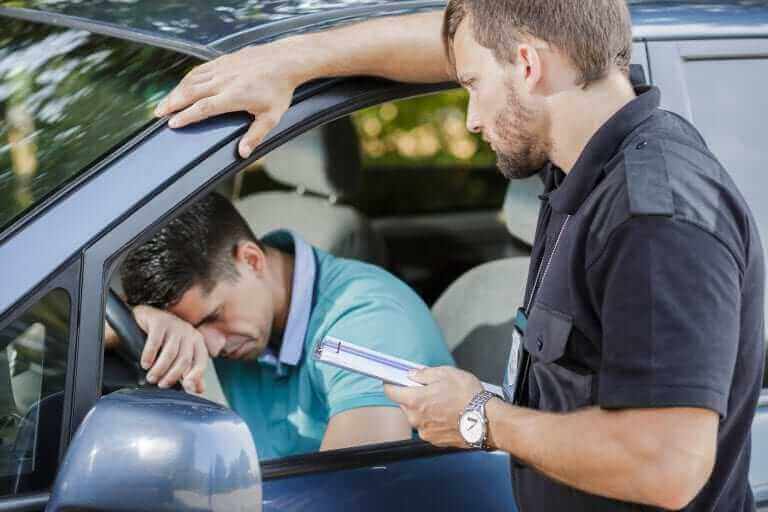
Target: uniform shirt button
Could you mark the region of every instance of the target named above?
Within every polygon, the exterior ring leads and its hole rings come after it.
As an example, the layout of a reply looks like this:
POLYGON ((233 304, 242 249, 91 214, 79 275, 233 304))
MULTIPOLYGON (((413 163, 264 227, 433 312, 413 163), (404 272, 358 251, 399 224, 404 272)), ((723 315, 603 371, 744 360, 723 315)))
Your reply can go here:
POLYGON ((537 346, 539 351, 542 351, 544 344, 543 340, 541 336, 537 337, 537 346))
POLYGON ((639 142, 636 147, 637 150, 640 150, 646 147, 648 143, 646 142, 648 141, 644 140, 640 142, 639 142))

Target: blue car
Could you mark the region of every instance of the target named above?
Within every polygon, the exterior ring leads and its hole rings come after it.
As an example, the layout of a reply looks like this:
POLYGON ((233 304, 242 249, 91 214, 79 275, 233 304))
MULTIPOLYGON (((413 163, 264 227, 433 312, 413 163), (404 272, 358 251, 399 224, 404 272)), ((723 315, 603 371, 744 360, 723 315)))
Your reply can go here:
MULTIPOLYGON (((247 426, 228 406, 211 373, 206 398, 145 385, 137 360, 144 339, 118 295, 120 264, 128 253, 191 204, 214 189, 230 197, 258 235, 282 226, 296 230, 314 245, 335 254, 380 264, 411 285, 430 305, 458 365, 498 385, 509 350, 512 315, 525 283, 541 184, 534 180, 508 184, 495 169, 493 151, 463 127, 467 97, 456 84, 412 85, 364 77, 319 80, 299 88, 284 118, 248 160, 237 157, 237 143, 252 119, 246 114, 225 115, 176 131, 152 116, 153 107, 195 65, 245 46, 376 17, 442 9, 445 2, 411 0, 0 0, 0 510, 116 510, 120 511, 291 510, 515 510, 509 455, 497 452, 439 449, 417 440, 263 460, 247 426), (105 318, 124 340, 120 352, 103 351, 105 318)), ((630 0, 635 32, 632 80, 660 86, 664 107, 694 121, 744 193, 768 241, 767 144, 763 120, 768 108, 768 0, 674 1, 630 0)), ((750 480, 761 511, 768 511, 768 376, 754 423, 750 480)))

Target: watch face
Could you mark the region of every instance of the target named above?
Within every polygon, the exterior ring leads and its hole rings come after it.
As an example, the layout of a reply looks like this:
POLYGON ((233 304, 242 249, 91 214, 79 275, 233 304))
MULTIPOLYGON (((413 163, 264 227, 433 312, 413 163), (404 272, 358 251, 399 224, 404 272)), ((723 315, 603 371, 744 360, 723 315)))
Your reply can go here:
POLYGON ((485 421, 482 415, 479 411, 468 411, 462 415, 459 426, 461 435, 468 444, 476 444, 482 441, 485 431, 485 421))

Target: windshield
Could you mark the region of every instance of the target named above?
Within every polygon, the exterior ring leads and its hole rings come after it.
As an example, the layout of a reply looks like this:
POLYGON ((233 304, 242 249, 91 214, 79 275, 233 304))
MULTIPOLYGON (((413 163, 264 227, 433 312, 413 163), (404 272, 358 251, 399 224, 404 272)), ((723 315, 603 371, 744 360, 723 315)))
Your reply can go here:
POLYGON ((154 106, 184 75, 196 62, 192 59, 170 51, 118 40, 77 30, 40 25, 13 19, 3 19, 0 23, 0 232, 57 189, 85 170, 151 121, 154 106))

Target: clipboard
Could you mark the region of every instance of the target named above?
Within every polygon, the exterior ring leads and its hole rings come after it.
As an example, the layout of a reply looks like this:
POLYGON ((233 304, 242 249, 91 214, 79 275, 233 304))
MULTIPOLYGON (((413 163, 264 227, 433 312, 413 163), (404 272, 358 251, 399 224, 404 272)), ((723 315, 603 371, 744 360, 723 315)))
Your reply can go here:
MULTIPOLYGON (((368 376, 380 380, 385 383, 409 387, 419 387, 424 386, 409 379, 408 374, 412 371, 426 368, 426 366, 392 356, 333 337, 327 336, 317 346, 313 355, 316 360, 340 368, 368 376)), ((482 383, 484 389, 501 397, 503 393, 501 387, 486 383, 482 383)))

